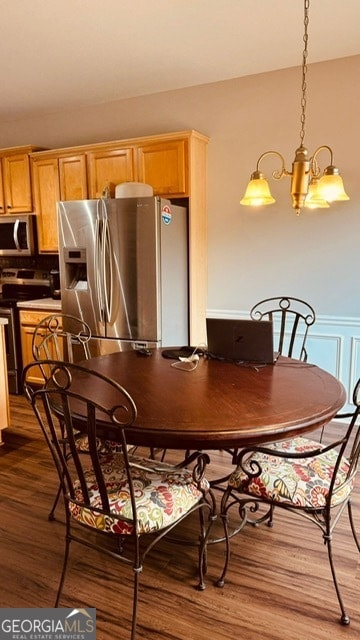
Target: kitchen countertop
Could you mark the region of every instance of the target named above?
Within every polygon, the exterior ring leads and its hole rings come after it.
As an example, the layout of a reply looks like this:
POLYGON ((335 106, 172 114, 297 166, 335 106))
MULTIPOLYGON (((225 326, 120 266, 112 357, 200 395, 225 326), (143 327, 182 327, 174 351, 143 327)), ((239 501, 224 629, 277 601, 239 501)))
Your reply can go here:
POLYGON ((40 298, 40 299, 21 301, 17 303, 17 307, 21 309, 45 310, 54 311, 61 311, 61 300, 57 299, 49 298, 40 298))

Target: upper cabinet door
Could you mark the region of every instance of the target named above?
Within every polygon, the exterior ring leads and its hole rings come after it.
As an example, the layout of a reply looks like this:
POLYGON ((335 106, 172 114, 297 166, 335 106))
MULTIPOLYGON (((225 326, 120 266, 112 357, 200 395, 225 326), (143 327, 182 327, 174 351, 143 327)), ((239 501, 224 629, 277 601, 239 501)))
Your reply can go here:
POLYGON ((134 167, 133 148, 113 149, 106 149, 93 151, 88 153, 89 191, 89 198, 100 198, 105 194, 114 198, 115 186, 120 183, 134 180, 134 167))
POLYGON ((59 179, 58 170, 58 158, 37 158, 32 160, 33 184, 34 190, 35 210, 37 214, 38 244, 40 253, 46 252, 58 252, 57 203, 60 199, 59 179))
POLYGON ((138 181, 152 185, 155 195, 173 196, 188 196, 187 171, 186 159, 187 157, 187 140, 175 140, 146 144, 137 148, 138 181))
POLYGON ((5 207, 4 192, 3 183, 2 168, 1 159, 0 162, 0 214, 2 214, 6 213, 5 207))
POLYGON ((85 154, 79 154, 66 157, 59 157, 59 164, 60 196, 60 200, 78 200, 87 199, 88 195, 87 184, 86 158, 85 154))
POLYGON ((5 213, 27 213, 33 211, 32 202, 30 167, 29 155, 23 153, 6 156, 2 158, 3 168, 4 191, 5 201, 5 213))

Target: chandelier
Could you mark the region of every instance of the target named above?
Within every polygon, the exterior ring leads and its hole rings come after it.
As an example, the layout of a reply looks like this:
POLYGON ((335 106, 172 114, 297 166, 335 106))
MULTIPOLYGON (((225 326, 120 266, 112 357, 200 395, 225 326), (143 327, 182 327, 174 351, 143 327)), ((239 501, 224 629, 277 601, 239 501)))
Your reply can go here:
POLYGON ((304 33, 303 37, 304 47, 302 58, 302 82, 300 146, 296 150, 291 172, 286 169, 284 157, 279 152, 270 150, 261 154, 257 162, 256 169, 251 175, 245 194, 240 203, 241 205, 258 206, 271 204, 276 201, 271 195, 269 185, 264 174, 260 171, 259 166, 263 159, 270 155, 279 158, 281 163, 280 169, 273 171, 272 176, 275 180, 279 180, 286 176, 291 177, 291 190, 292 206, 299 215, 302 208, 328 208, 330 203, 335 201, 350 200, 344 189, 343 182, 338 168, 333 163, 333 150, 327 145, 323 145, 317 148, 310 158, 307 149, 304 145, 306 112, 307 90, 306 78, 307 70, 308 42, 309 8, 310 0, 304 0, 304 33), (324 170, 322 174, 318 162, 318 155, 324 151, 330 153, 330 163, 324 170))

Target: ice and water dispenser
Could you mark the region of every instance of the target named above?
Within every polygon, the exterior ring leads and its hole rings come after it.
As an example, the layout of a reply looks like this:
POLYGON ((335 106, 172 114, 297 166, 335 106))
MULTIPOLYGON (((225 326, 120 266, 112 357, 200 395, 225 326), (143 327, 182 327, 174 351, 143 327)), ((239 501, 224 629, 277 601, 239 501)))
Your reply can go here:
POLYGON ((87 264, 86 253, 86 249, 78 248, 64 248, 63 254, 65 274, 65 288, 78 291, 88 290, 87 264))

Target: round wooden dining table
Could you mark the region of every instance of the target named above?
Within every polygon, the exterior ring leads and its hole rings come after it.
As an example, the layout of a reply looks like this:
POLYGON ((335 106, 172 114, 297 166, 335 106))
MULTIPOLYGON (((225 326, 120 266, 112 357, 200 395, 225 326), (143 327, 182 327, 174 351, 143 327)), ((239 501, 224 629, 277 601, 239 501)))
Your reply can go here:
POLYGON ((187 370, 172 366, 175 361, 162 357, 162 349, 154 349, 149 356, 139 355, 135 350, 113 353, 95 357, 81 363, 85 367, 104 374, 120 383, 132 395, 137 407, 137 419, 127 432, 127 441, 135 445, 179 449, 224 449, 277 440, 311 431, 328 423, 342 407, 346 398, 344 387, 334 376, 314 365, 280 356, 275 364, 263 366, 238 365, 234 363, 200 357, 195 369, 187 370))

